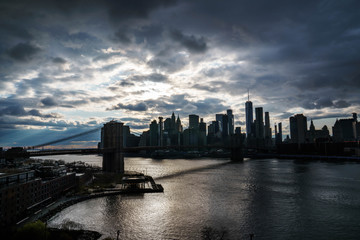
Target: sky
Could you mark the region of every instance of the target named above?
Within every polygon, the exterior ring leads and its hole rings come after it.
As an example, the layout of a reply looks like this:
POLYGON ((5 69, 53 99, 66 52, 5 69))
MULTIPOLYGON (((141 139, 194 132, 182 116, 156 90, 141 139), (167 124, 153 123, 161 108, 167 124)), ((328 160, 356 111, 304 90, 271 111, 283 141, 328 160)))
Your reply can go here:
MULTIPOLYGON (((240 126, 245 132, 245 103, 248 97, 248 88, 254 108, 261 107, 270 114, 271 125, 282 121, 284 135, 289 133, 289 116, 302 113, 319 129, 325 124, 331 129, 337 118, 349 118, 353 112, 359 113, 360 97, 360 1, 342 0, 307 1, 229 0, 220 1, 212 0, 114 0, 100 1, 90 0, 76 1, 64 0, 52 1, 0 0, 0 146, 32 146, 96 128, 113 119, 130 126, 132 132, 139 134, 148 129, 150 122, 160 116, 169 117, 173 112, 181 118, 183 125, 187 127, 189 114, 197 114, 208 123, 214 120, 217 113, 226 113, 226 109, 232 109, 235 116, 235 126, 240 126)), ((100 131, 66 143, 73 146, 95 146, 100 138, 100 131)))

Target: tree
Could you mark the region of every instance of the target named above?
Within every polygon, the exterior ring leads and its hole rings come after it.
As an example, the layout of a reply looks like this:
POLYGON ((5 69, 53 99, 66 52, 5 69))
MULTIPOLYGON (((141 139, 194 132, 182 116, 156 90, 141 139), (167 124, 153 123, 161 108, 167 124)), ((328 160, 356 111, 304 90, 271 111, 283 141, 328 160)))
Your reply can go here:
POLYGON ((49 232, 46 227, 45 223, 41 222, 43 221, 38 220, 38 221, 30 223, 28 223, 22 227, 18 229, 15 235, 15 239, 23 240, 26 239, 37 240, 41 240, 48 239, 49 235, 49 232))

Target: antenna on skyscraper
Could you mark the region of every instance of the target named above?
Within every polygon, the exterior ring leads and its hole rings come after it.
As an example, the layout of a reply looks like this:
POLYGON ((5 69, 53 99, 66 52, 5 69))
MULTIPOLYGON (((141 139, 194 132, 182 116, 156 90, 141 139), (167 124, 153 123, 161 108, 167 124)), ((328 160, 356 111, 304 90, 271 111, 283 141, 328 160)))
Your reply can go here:
POLYGON ((248 102, 249 100, 249 88, 248 90, 248 102))

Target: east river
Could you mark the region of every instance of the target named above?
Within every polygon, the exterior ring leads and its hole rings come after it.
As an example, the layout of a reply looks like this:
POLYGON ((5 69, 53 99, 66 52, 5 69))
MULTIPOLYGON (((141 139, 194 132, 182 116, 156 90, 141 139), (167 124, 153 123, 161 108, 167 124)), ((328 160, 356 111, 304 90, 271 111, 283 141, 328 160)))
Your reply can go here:
MULTIPOLYGON (((85 229, 94 230, 103 234, 103 238, 109 236, 116 239, 116 232, 120 229, 120 239, 201 239, 202 232, 224 235, 224 239, 249 239, 249 234, 253 233, 257 239, 360 239, 360 164, 350 163, 306 162, 291 160, 266 159, 258 160, 249 160, 242 163, 231 163, 227 160, 207 159, 187 160, 183 159, 171 160, 156 160, 141 158, 127 158, 124 165, 127 170, 142 171, 154 177, 155 181, 164 187, 164 193, 149 193, 141 195, 121 195, 88 200, 66 208, 49 220, 48 226, 57 227, 69 220, 81 225, 85 229)), ((66 161, 84 161, 94 165, 101 165, 101 156, 84 156, 64 155, 50 157, 54 159, 62 159, 66 161)))

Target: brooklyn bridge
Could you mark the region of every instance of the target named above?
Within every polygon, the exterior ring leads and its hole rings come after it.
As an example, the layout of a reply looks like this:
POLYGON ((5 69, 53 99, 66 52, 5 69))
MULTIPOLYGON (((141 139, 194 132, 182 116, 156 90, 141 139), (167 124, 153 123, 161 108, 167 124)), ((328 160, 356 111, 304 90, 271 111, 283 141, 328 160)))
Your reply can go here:
POLYGON ((124 154, 129 153, 138 153, 142 151, 169 150, 179 150, 177 151, 204 149, 208 150, 213 149, 221 149, 230 151, 230 157, 232 161, 242 161, 244 157, 243 143, 240 137, 232 136, 230 144, 228 146, 222 145, 206 145, 202 146, 196 145, 181 145, 159 146, 148 146, 128 147, 124 147, 123 138, 123 123, 114 121, 111 121, 103 125, 102 148, 88 148, 66 149, 49 149, 48 147, 58 143, 64 142, 84 135, 96 132, 100 132, 101 128, 98 128, 78 134, 58 139, 38 145, 25 147, 26 148, 12 148, 5 152, 5 158, 10 159, 21 157, 31 157, 51 155, 76 154, 102 154, 103 158, 103 171, 108 172, 117 172, 119 173, 124 172, 124 154))

